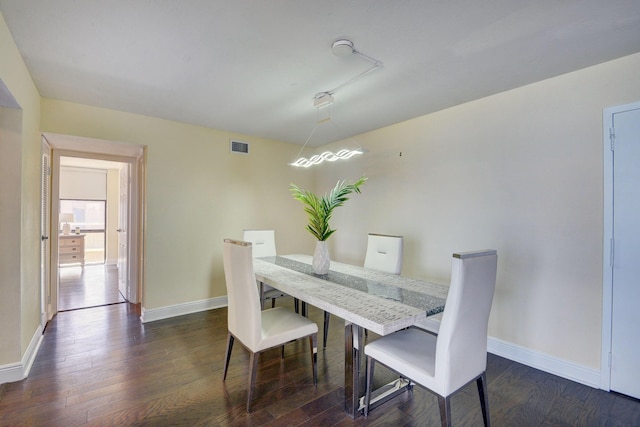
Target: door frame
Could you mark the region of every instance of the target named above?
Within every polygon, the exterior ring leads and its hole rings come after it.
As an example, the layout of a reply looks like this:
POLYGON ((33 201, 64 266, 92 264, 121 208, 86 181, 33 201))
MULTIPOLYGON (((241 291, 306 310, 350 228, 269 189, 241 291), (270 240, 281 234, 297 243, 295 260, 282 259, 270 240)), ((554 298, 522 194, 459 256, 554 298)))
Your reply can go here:
POLYGON ((607 108, 603 110, 603 221, 603 275, 601 353, 600 388, 610 392, 611 376, 612 326, 613 278, 613 253, 612 249, 613 239, 613 192, 614 188, 613 175, 614 171, 612 143, 613 118, 614 114, 636 109, 640 109, 640 102, 631 103, 607 108))
MULTIPOLYGON (((111 161, 129 164, 132 193, 129 207, 131 224, 129 237, 130 247, 129 270, 128 281, 137 285, 132 287, 132 296, 131 303, 142 303, 144 284, 144 213, 146 203, 144 181, 145 147, 133 144, 124 144, 116 142, 56 134, 42 134, 52 148, 51 155, 51 197, 49 205, 51 224, 58 224, 58 209, 52 209, 53 201, 59 200, 59 181, 60 157, 76 157, 111 161)), ((51 260, 49 264, 50 268, 51 318, 58 312, 59 268, 57 261, 58 257, 58 233, 51 233, 50 243, 51 247, 50 252, 51 260)))

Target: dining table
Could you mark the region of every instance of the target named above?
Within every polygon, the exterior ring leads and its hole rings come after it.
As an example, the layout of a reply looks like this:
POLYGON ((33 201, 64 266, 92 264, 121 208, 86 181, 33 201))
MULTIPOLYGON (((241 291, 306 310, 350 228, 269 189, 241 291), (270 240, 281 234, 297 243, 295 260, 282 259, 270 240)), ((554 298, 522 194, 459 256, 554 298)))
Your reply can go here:
MULTIPOLYGON (((413 326, 417 322, 444 310, 448 290, 447 286, 339 262, 331 261, 329 274, 323 275, 314 274, 311 256, 300 254, 254 258, 254 271, 261 290, 265 284, 275 288, 305 303, 344 319, 345 323, 345 351, 344 368, 345 412, 354 419, 358 416, 362 408, 361 377, 360 373, 364 329, 382 336, 413 326)), ((388 399, 401 388, 410 385, 405 381, 388 387, 394 389, 378 393, 379 403, 388 399)))

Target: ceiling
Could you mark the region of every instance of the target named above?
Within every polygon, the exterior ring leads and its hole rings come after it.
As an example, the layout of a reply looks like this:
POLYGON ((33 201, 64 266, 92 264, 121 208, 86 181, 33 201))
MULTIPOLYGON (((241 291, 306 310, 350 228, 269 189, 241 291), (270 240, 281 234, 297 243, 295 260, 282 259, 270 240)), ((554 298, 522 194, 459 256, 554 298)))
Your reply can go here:
POLYGON ((287 142, 304 144, 318 119, 313 103, 314 94, 336 88, 372 66, 359 55, 336 57, 330 48, 335 39, 346 38, 354 43, 355 49, 382 62, 383 66, 335 92, 329 125, 320 126, 307 144, 317 146, 527 84, 635 53, 640 51, 640 0, 544 0, 527 2, 519 0, 349 0, 135 0, 0 0, 0 9, 40 93, 44 97, 141 114, 287 142))

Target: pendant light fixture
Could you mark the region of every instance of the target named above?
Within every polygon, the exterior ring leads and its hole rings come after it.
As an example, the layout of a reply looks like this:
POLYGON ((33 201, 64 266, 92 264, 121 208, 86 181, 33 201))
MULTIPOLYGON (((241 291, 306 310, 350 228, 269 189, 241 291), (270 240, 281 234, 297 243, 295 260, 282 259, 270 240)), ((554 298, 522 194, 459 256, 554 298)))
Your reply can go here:
POLYGON ((345 39, 340 39, 333 42, 332 47, 333 54, 339 57, 344 57, 355 54, 371 63, 371 67, 343 83, 331 90, 317 93, 313 99, 313 104, 317 111, 318 118, 314 127, 298 154, 298 159, 289 165, 300 167, 309 167, 327 161, 345 160, 363 152, 362 147, 353 150, 343 149, 335 153, 328 151, 315 155, 308 159, 300 156, 300 155, 318 128, 318 126, 331 120, 330 113, 330 107, 334 101, 333 95, 340 89, 358 80, 383 65, 381 61, 375 59, 356 50, 353 43, 349 40, 345 39))

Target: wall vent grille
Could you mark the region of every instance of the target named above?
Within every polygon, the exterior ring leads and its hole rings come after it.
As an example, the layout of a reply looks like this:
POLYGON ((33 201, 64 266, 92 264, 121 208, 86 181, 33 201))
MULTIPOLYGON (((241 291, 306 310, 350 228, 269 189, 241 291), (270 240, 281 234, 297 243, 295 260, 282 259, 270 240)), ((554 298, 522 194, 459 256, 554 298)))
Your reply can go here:
POLYGON ((232 153, 243 154, 249 154, 249 144, 246 142, 231 140, 230 143, 230 148, 232 153))

